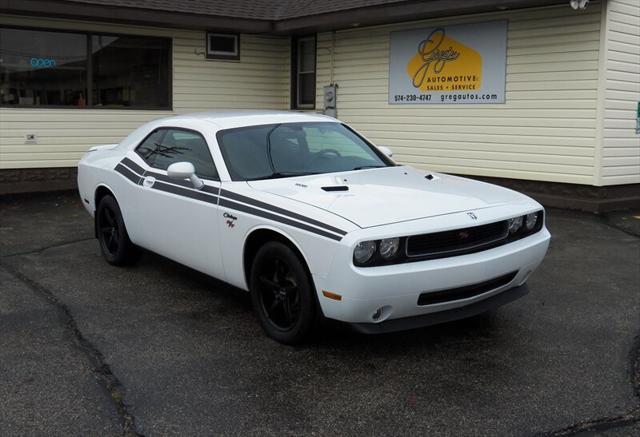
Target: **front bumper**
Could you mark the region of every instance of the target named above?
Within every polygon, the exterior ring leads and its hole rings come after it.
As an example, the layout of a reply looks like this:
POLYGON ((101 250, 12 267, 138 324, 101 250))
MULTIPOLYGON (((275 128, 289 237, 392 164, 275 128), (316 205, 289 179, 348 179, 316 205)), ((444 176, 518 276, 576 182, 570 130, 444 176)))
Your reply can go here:
POLYGON ((471 304, 443 311, 416 316, 388 320, 378 323, 351 323, 352 327, 358 332, 366 334, 379 334, 419 328, 442 323, 468 318, 494 309, 518 299, 526 295, 529 292, 527 284, 523 285, 504 291, 490 297, 471 304))
POLYGON ((322 277, 313 276, 323 314, 327 317, 353 324, 362 332, 383 332, 438 323, 470 316, 504 304, 527 293, 520 288, 545 257, 551 235, 544 227, 540 232, 517 241, 477 253, 453 257, 378 267, 360 268, 354 266, 350 258, 336 256, 329 274, 322 277), (418 305, 419 296, 426 293, 441 292, 493 280, 514 272, 513 279, 495 288, 464 298, 460 298, 424 305, 418 305), (327 291, 343 296, 339 301, 325 297, 321 291, 327 291))

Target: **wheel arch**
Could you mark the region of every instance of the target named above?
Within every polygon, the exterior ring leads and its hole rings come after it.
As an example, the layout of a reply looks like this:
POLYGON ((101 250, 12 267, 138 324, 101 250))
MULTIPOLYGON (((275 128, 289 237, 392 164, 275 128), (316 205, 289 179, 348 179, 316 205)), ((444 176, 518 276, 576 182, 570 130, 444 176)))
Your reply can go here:
POLYGON ((100 201, 103 197, 107 195, 111 195, 115 198, 116 197, 111 188, 104 184, 99 184, 96 188, 94 192, 94 208, 96 211, 100 201))
POLYGON ((108 186, 104 184, 99 184, 96 188, 94 192, 94 237, 98 238, 97 224, 97 220, 95 216, 97 212, 98 206, 101 199, 110 194, 117 202, 117 199, 112 189, 108 186))
POLYGON ((244 243, 242 256, 244 277, 248 290, 250 287, 250 275, 252 265, 258 250, 266 243, 270 241, 278 241, 284 244, 293 250, 303 263, 310 281, 313 285, 313 279, 310 270, 308 260, 303 251, 294 239, 280 230, 269 227, 261 227, 253 229, 248 233, 244 243))

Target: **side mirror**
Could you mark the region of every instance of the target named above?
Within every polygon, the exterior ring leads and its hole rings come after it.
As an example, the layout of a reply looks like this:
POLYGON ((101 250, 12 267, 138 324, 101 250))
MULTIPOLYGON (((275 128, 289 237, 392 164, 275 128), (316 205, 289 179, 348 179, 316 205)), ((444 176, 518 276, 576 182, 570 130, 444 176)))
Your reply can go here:
POLYGON ((378 146, 378 149, 391 159, 393 157, 393 153, 391 149, 389 147, 385 146, 378 146))
POLYGON ((201 189, 204 185, 203 181, 195 174, 195 169, 192 163, 188 162, 178 162, 170 165, 167 169, 167 173, 170 178, 178 180, 182 180, 189 179, 192 183, 195 189, 201 189))

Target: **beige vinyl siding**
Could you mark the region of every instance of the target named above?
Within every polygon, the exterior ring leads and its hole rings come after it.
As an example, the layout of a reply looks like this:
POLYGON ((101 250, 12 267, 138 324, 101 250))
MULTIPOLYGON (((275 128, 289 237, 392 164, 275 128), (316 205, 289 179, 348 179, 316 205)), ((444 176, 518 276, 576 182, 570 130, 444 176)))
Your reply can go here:
POLYGON ((287 109, 289 105, 289 39, 284 37, 241 35, 240 42, 241 61, 205 60, 205 32, 81 22, 58 19, 32 18, 0 15, 0 25, 26 26, 59 29, 171 37, 173 41, 173 111, 162 111, 70 109, 38 109, 0 108, 0 169, 13 168, 74 167, 83 153, 92 145, 118 142, 129 133, 144 122, 178 113, 209 110, 254 108, 275 109, 287 109), (37 134, 39 144, 25 144, 25 134, 37 134))
POLYGON ((637 106, 640 99, 640 3, 636 0, 611 0, 607 2, 605 58, 603 109, 604 113, 603 121, 600 183, 604 185, 640 183, 640 135, 635 133, 637 106))
POLYGON ((318 107, 322 107, 322 87, 331 81, 332 39, 335 43, 333 54, 333 81, 338 84, 338 118, 351 124, 374 142, 392 147, 398 161, 423 168, 452 173, 585 184, 595 184, 596 140, 600 23, 601 3, 592 3, 586 11, 577 12, 566 6, 432 20, 320 34, 318 38, 318 107), (506 104, 388 105, 389 35, 390 31, 433 26, 437 24, 453 24, 508 18, 506 104))

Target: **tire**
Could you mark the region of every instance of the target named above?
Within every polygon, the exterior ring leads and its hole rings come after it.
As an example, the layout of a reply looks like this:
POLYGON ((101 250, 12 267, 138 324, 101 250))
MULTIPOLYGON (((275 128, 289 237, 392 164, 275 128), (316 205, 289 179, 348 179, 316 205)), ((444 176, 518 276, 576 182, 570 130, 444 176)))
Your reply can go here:
POLYGON ((106 261, 110 264, 117 266, 126 266, 135 263, 139 258, 140 253, 138 248, 130 241, 119 206, 115 198, 110 195, 106 195, 100 201, 96 213, 96 231, 102 254, 106 261))
POLYGON ((293 345, 303 343, 314 330, 317 319, 317 311, 315 291, 303 262, 291 248, 281 242, 273 241, 265 244, 258 250, 251 268, 250 283, 251 300, 260 323, 267 335, 281 343, 293 345))

